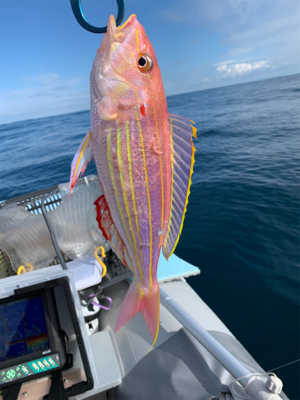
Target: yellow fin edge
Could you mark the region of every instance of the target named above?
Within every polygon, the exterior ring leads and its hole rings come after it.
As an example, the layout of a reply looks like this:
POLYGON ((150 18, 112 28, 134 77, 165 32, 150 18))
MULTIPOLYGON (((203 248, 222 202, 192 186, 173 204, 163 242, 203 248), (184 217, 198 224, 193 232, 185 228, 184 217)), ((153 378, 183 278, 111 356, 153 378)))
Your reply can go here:
POLYGON ((169 258, 174 252, 177 246, 182 230, 185 216, 187 208, 188 200, 190 193, 190 189, 192 181, 191 179, 193 172, 193 168, 195 160, 195 156, 194 155, 196 150, 194 146, 192 138, 191 139, 192 148, 191 165, 189 179, 186 197, 185 202, 184 210, 181 223, 180 229, 178 234, 177 239, 172 250, 169 255, 167 259, 168 260, 169 258))
MULTIPOLYGON (((174 155, 173 136, 173 131, 172 118, 170 118, 171 128, 170 126, 171 142, 171 169, 172 173, 171 178, 171 197, 170 214, 169 219, 167 232, 165 240, 165 243, 167 243, 168 237, 169 237, 171 224, 173 208, 173 200, 174 180, 174 155)), ((167 256, 166 259, 168 259, 167 256)))

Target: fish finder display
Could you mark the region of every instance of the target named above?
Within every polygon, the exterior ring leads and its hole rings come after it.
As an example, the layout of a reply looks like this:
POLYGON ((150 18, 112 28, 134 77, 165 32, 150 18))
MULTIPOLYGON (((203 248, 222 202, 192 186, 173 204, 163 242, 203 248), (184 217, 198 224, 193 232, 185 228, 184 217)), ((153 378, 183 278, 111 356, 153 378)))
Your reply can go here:
POLYGON ((42 299, 40 295, 36 295, 6 303, 0 305, 0 362, 13 359, 30 354, 50 349, 49 340, 45 318, 42 299))

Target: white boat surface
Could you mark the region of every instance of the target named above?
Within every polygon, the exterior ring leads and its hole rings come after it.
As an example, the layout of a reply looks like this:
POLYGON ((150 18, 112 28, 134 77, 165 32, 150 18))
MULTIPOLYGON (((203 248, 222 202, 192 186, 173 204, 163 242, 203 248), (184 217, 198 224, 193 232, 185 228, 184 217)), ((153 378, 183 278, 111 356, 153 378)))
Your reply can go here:
MULTIPOLYGON (((83 393, 74 394, 70 388, 76 383, 87 380, 82 356, 74 329, 63 307, 57 310, 68 337, 69 349, 73 355, 73 367, 62 372, 64 386, 69 399, 110 400, 180 400, 230 400, 253 399, 267 400, 288 399, 281 389, 281 381, 264 371, 224 324, 186 281, 186 277, 200 273, 199 269, 172 255, 167 263, 161 256, 158 268, 158 279, 161 292, 160 319, 160 328, 157 340, 150 352, 152 340, 143 316, 140 312, 115 334, 114 326, 121 305, 127 292, 131 278, 130 273, 113 254, 98 228, 95 219, 93 203, 102 193, 97 177, 92 175, 79 180, 70 199, 68 195, 68 184, 63 184, 2 203, 0 207, 0 286, 0 298, 8 297, 14 288, 64 276, 68 277, 76 305, 77 315, 93 378, 93 386, 83 393), (107 275, 101 280, 101 271, 94 257, 94 251, 101 244, 106 250, 107 275), (45 202, 46 220, 64 257, 59 260, 41 210, 41 201, 45 202), (108 310, 98 308, 97 303, 108 305, 107 299, 111 299, 113 306, 108 310), (16 275, 20 265, 24 266, 26 274, 16 275), (96 304, 86 306, 90 299, 96 304), (62 269, 63 263, 69 270, 62 269)), ((49 391, 51 380, 50 375, 23 383, 17 400, 42 400, 49 391)), ((242 323, 245 316, 237 316, 242 323)), ((0 393, 0 400, 5 399, 0 393)))

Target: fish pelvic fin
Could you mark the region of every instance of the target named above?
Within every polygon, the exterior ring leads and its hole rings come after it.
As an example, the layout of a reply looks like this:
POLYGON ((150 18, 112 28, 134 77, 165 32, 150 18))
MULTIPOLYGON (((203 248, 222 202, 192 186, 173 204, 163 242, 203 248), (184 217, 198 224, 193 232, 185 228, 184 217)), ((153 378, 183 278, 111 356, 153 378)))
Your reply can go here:
POLYGON ((158 282, 153 282, 152 290, 145 289, 143 290, 138 287, 135 282, 132 282, 126 295, 118 315, 117 320, 115 326, 115 333, 140 311, 142 311, 143 316, 150 332, 151 336, 153 342, 149 350, 150 351, 157 339, 159 328, 160 304, 160 294, 158 282))
POLYGON ((193 121, 183 117, 168 114, 171 138, 171 167, 172 171, 171 190, 171 201, 170 214, 168 228, 163 247, 163 255, 167 260, 174 252, 179 240, 182 230, 190 192, 192 174, 195 158, 194 154, 196 150, 193 143, 193 137, 196 138, 196 129, 193 125, 193 121))
POLYGON ((85 136, 76 152, 71 165, 70 183, 69 192, 69 198, 71 195, 71 193, 79 177, 80 173, 81 173, 83 177, 88 164, 92 157, 92 135, 90 130, 85 136))

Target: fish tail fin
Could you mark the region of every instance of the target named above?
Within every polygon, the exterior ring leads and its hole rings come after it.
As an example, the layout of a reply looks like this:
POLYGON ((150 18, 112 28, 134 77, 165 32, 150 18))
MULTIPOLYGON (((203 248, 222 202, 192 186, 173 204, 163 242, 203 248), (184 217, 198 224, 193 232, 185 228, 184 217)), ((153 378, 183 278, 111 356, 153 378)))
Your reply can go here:
POLYGON ((142 306, 143 297, 143 292, 137 288, 135 282, 132 282, 128 290, 119 312, 115 326, 115 332, 117 332, 123 325, 137 314, 141 310, 142 306))
POLYGON ((147 292, 145 295, 142 309, 142 313, 147 325, 151 335, 153 341, 151 346, 148 352, 149 352, 156 342, 159 330, 160 305, 160 295, 159 286, 157 280, 153 283, 152 290, 147 292))
POLYGON ((160 295, 158 282, 154 283, 151 291, 149 290, 142 291, 139 287, 133 281, 127 293, 120 310, 117 319, 115 327, 115 333, 128 321, 132 318, 140 311, 142 311, 143 316, 150 332, 153 342, 150 349, 152 348, 157 338, 159 329, 159 317, 160 295))

